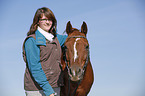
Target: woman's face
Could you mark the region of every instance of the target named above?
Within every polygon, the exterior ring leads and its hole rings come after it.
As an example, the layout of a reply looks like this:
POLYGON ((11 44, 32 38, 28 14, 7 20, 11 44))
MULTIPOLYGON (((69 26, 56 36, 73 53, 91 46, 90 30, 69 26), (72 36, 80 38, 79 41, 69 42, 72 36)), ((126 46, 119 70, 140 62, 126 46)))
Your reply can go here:
POLYGON ((39 23, 39 27, 48 32, 50 29, 52 25, 52 21, 51 20, 47 20, 49 19, 43 14, 42 18, 40 18, 39 23))

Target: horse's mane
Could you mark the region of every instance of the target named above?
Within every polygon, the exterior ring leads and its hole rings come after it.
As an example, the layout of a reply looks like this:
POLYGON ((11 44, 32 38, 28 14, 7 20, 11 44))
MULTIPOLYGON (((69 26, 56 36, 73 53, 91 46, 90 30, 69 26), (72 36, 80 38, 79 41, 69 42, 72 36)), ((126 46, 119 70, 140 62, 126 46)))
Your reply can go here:
POLYGON ((80 31, 78 29, 74 28, 72 28, 72 31, 80 31))

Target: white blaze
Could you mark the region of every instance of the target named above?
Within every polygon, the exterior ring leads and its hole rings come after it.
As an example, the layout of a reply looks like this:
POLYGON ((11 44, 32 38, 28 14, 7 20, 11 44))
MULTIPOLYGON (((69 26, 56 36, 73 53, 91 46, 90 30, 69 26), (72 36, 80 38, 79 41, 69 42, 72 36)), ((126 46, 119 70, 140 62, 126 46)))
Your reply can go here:
POLYGON ((77 54, 76 43, 80 38, 76 38, 74 45, 74 63, 75 61, 78 56, 77 54))

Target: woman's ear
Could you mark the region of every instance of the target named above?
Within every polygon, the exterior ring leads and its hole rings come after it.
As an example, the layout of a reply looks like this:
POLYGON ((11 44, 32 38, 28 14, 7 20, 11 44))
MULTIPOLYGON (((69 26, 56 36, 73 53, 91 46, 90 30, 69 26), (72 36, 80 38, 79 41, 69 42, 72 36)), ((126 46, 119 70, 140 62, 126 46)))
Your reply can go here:
POLYGON ((37 24, 39 27, 39 22, 37 24))
POLYGON ((85 34, 86 36, 87 33, 87 29, 88 31, 87 26, 87 25, 84 21, 81 27, 81 32, 85 34))
POLYGON ((72 33, 72 26, 70 22, 70 20, 67 24, 66 28, 66 32, 69 36, 70 33, 72 33))

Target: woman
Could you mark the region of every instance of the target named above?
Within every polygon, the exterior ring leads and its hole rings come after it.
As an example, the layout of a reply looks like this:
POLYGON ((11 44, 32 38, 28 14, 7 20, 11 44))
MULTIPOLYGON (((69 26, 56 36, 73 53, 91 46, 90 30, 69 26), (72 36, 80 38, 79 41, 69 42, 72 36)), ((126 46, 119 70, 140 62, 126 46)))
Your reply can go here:
POLYGON ((45 7, 38 9, 35 14, 33 21, 33 23, 31 26, 23 45, 23 54, 24 60, 26 63, 26 69, 24 79, 24 87, 26 95, 27 96, 59 96, 60 94, 60 86, 62 85, 60 80, 61 66, 60 62, 61 60, 61 47, 63 44, 67 36, 57 34, 56 31, 57 22, 53 13, 51 10, 45 7))

